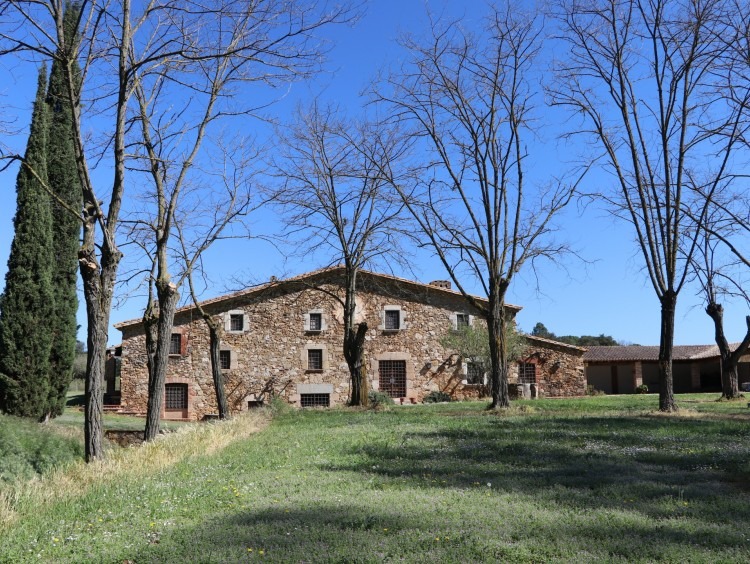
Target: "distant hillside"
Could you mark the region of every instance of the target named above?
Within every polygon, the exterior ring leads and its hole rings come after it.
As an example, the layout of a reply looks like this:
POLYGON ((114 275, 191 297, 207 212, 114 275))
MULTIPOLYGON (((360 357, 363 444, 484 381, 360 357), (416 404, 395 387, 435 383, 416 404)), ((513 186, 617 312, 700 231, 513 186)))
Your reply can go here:
POLYGON ((539 321, 534 327, 531 334, 533 336, 550 339, 576 346, 617 346, 622 345, 611 336, 601 334, 597 336, 589 335, 576 336, 570 335, 557 336, 546 328, 547 327, 539 321))

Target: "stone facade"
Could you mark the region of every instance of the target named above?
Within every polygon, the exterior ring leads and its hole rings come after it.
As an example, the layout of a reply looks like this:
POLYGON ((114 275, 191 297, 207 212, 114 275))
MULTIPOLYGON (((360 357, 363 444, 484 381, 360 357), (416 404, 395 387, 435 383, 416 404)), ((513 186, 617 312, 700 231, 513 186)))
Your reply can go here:
MULTIPOLYGON (((534 364, 536 368, 536 379, 539 396, 558 397, 570 397, 586 395, 586 385, 583 358, 586 349, 569 345, 546 339, 530 336, 526 336, 528 344, 522 356, 521 362, 534 364)), ((518 365, 516 365, 515 380, 513 373, 509 377, 509 384, 518 383, 518 365)))
MULTIPOLYGON (((343 329, 343 308, 334 296, 343 298, 341 269, 330 269, 204 302, 203 307, 226 325, 221 347, 223 360, 230 366, 224 371, 228 398, 233 411, 241 411, 267 400, 273 394, 293 404, 345 404, 349 395, 349 373, 342 351, 343 329)), ((369 389, 384 391, 404 402, 420 402, 430 391, 444 391, 457 398, 476 398, 487 394, 486 386, 468 383, 466 369, 458 355, 440 345, 441 338, 456 325, 456 314, 468 315, 473 323, 477 314, 458 293, 444 287, 432 286, 363 271, 358 278, 357 321, 367 321, 369 328, 364 349, 369 389)), ((164 409, 163 417, 199 420, 215 414, 217 409, 210 367, 208 329, 192 307, 177 311, 173 333, 176 354, 170 357, 166 386, 186 386, 187 406, 183 409, 164 409)), ((532 344, 527 358, 541 367, 537 372, 542 393, 549 395, 580 395, 584 389, 582 350, 550 342, 532 344)), ((121 365, 121 405, 124 410, 137 413, 146 412, 148 384, 144 334, 139 320, 117 325, 123 334, 121 365)), ((508 306, 510 316, 521 308, 508 306)))

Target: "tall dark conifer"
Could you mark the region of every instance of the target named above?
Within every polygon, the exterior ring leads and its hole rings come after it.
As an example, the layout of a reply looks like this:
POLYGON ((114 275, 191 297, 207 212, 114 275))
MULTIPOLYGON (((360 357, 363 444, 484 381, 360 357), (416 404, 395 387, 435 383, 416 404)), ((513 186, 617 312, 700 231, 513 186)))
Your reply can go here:
MULTIPOLYGON (((55 257, 53 272, 54 311, 50 323, 53 338, 50 359, 49 413, 53 417, 61 414, 64 407, 67 389, 72 378, 76 344, 78 299, 76 286, 78 264, 77 257, 81 234, 81 220, 71 212, 82 208, 82 190, 76 168, 71 127, 72 111, 63 65, 56 59, 52 65, 49 87, 46 100, 49 114, 49 136, 47 148, 47 166, 49 185, 56 197, 66 203, 64 207, 56 198, 51 198, 53 230, 53 242, 55 257)), ((72 51, 76 40, 78 15, 80 10, 77 4, 68 4, 64 15, 65 37, 65 50, 72 51)), ((76 87, 80 87, 80 70, 76 64, 71 70, 76 87)), ((60 58, 64 60, 70 60, 69 56, 60 58)))
POLYGON ((27 417, 46 418, 49 413, 49 361, 52 339, 48 324, 53 315, 52 268, 55 261, 52 246, 52 225, 50 200, 42 182, 47 182, 46 157, 47 133, 47 107, 45 103, 46 67, 41 67, 27 148, 17 179, 17 209, 14 221, 15 233, 8 262, 5 289, 0 302, 0 408, 7 413, 27 417))

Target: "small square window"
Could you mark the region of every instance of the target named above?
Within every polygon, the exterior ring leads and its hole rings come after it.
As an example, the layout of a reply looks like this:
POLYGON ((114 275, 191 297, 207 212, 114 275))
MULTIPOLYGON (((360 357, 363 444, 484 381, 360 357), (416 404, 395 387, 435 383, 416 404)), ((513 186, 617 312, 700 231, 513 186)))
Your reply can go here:
POLYGON ((182 349, 181 345, 182 339, 182 335, 179 333, 172 333, 171 335, 169 353, 171 355, 182 355, 182 349))
POLYGON ((456 328, 459 330, 470 327, 470 315, 462 313, 456 313, 456 328))
POLYGON ((322 331, 322 313, 309 313, 309 331, 322 331))
POLYGON ((323 370, 323 353, 322 349, 308 349, 308 370, 323 370))
POLYGON ((244 331, 244 314, 230 314, 230 331, 244 331))
POLYGON ((165 384, 165 409, 169 411, 176 410, 184 410, 188 408, 188 401, 187 384, 165 384))
POLYGON ((219 353, 220 369, 227 370, 231 368, 231 352, 227 350, 220 350, 219 353))
POLYGON ((384 328, 386 331, 391 330, 400 330, 400 310, 386 310, 384 320, 384 328))
POLYGON ((474 385, 480 385, 484 384, 484 374, 482 368, 478 363, 472 362, 468 362, 466 367, 467 371, 467 384, 474 385))

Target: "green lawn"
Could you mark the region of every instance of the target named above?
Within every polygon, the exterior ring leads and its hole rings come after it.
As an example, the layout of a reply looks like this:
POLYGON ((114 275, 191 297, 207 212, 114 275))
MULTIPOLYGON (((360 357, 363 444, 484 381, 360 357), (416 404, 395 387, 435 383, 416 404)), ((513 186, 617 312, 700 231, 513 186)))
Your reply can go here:
MULTIPOLYGON (((99 476, 83 488, 46 497, 27 488, 8 501, 12 518, 3 532, 0 561, 232 562, 264 559, 275 562, 362 562, 593 561, 750 562, 750 410, 745 402, 715 402, 716 395, 677 396, 683 412, 668 416, 655 414, 655 395, 517 402, 509 414, 486 413, 479 402, 397 407, 385 412, 337 410, 288 411, 277 415, 268 427, 253 435, 241 433, 242 426, 257 423, 257 414, 231 422, 187 427, 166 437, 129 467, 127 461, 144 449, 128 449, 90 474, 99 476), (228 431, 238 434, 219 449, 215 441, 228 431), (168 452, 170 463, 147 465, 168 452)), ((60 476, 38 485, 54 490, 60 476)))

